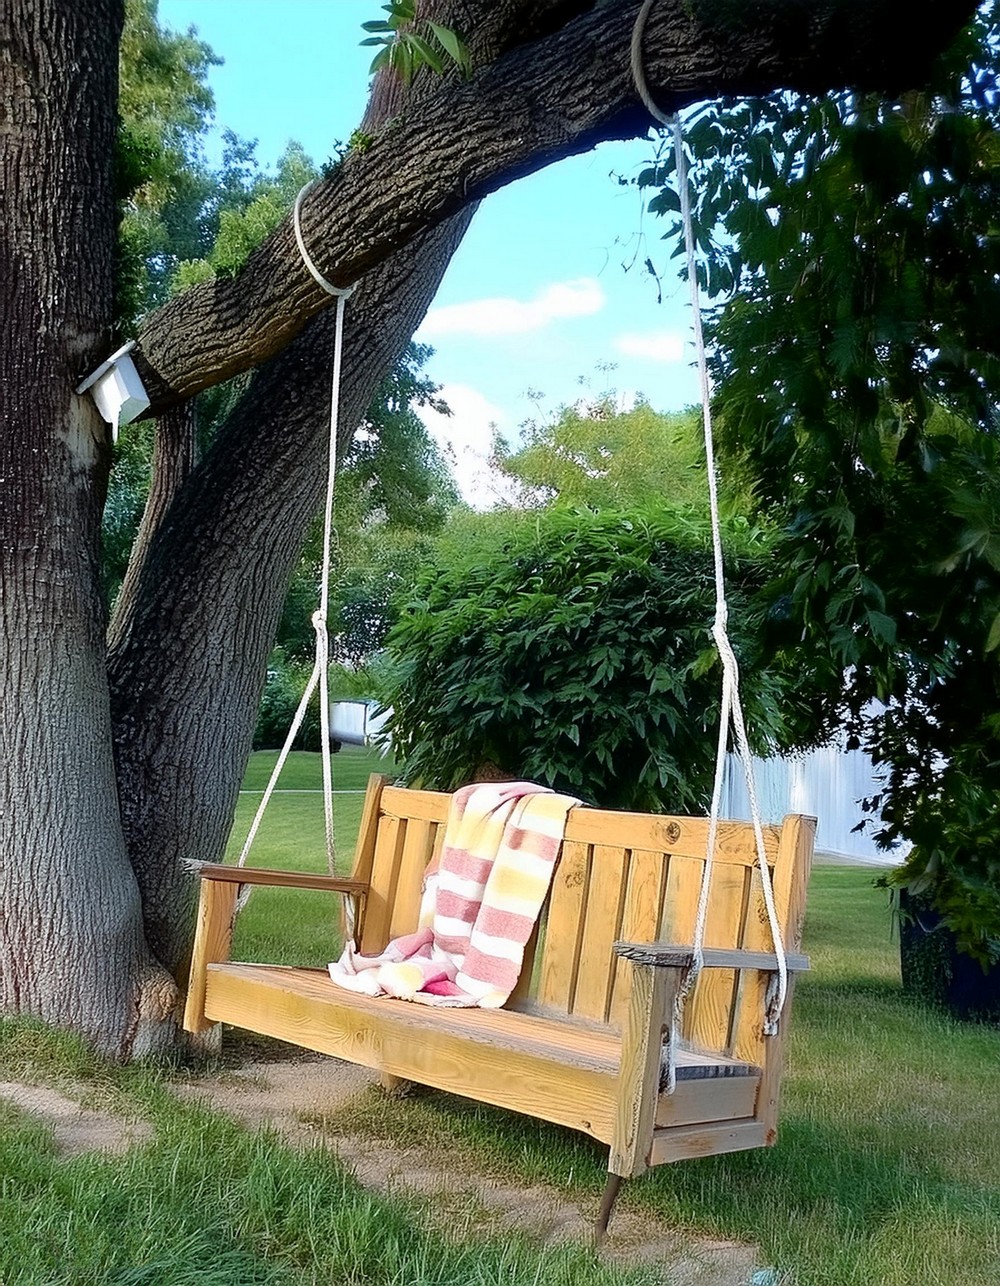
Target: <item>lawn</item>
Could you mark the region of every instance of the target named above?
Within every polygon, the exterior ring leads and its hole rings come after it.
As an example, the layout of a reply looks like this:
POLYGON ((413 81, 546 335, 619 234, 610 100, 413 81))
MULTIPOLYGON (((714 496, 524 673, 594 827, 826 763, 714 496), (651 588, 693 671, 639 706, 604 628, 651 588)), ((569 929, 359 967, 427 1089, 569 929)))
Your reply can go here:
MULTIPOLYGON (((780 1281, 805 1286, 993 1286, 1000 1281, 1000 1111, 1000 1031, 950 1021, 902 998, 887 900, 864 869, 821 866, 811 883, 805 945, 813 963, 796 996, 779 1147, 665 1167, 626 1186, 622 1201, 701 1235, 756 1242, 780 1281)), ((95 1099, 153 1120, 156 1139, 123 1158, 58 1159, 44 1131, 8 1109, 0 1122, 0 1285, 84 1283, 132 1284, 344 1282, 354 1284, 595 1283, 663 1281, 662 1276, 597 1268, 584 1250, 545 1252, 511 1239, 458 1244, 427 1230, 416 1208, 364 1192, 327 1159, 298 1155, 274 1140, 173 1100, 165 1091, 165 1071, 107 1068, 70 1041, 20 1023, 0 1025, 0 1076, 86 1084, 95 1099)), ((374 1091, 359 1098, 339 1126, 385 1139, 387 1147, 413 1137, 522 1184, 545 1180, 597 1204, 606 1160, 597 1145, 559 1129, 438 1094, 390 1102, 374 1091)), ((241 917, 237 950, 245 957, 323 963, 338 949, 335 909, 322 894, 260 890, 241 917)), ((324 870, 321 794, 278 795, 251 863, 324 870)), ((369 753, 346 747, 334 763, 338 789, 359 790, 377 763, 369 753)), ((348 869, 362 796, 337 795, 338 867, 348 869)), ((315 756, 294 757, 284 786, 313 793, 319 782, 315 756)), ((250 766, 246 788, 259 791, 273 757, 259 755, 250 766)), ((259 795, 245 794, 234 833, 237 849, 259 795)))

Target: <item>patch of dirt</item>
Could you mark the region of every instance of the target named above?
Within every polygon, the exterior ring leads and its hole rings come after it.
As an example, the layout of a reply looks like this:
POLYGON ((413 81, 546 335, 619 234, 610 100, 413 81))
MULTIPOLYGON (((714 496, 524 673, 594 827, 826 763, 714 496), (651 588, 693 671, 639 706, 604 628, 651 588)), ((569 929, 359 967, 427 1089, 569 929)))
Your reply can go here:
POLYGON ((144 1121, 126 1121, 109 1113, 85 1108, 78 1102, 47 1087, 16 1082, 0 1082, 0 1098, 25 1113, 38 1119, 51 1128, 57 1148, 64 1155, 71 1156, 89 1152, 104 1152, 119 1154, 152 1137, 152 1128, 144 1121))
MULTIPOLYGON (((556 1189, 542 1185, 518 1186, 473 1169, 457 1151, 443 1155, 439 1147, 391 1143, 361 1135, 323 1129, 323 1123, 378 1081, 374 1072, 332 1059, 298 1059, 293 1062, 254 1062, 176 1086, 177 1094, 231 1114, 252 1126, 268 1125, 297 1146, 321 1146, 330 1150, 368 1187, 427 1202, 452 1235, 500 1235, 515 1228, 543 1244, 590 1241, 597 1208, 590 1195, 578 1204, 556 1189)), ((613 1217, 601 1257, 629 1266, 661 1265, 664 1286, 747 1286, 759 1262, 753 1247, 734 1242, 694 1239, 620 1203, 613 1217)))

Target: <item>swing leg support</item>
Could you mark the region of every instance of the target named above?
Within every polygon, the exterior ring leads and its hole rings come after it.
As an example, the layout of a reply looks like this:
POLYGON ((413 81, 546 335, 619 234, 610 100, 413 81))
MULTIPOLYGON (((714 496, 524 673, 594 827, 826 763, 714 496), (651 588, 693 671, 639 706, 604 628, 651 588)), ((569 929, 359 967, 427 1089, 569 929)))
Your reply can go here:
POLYGON ((605 1239, 609 1222, 613 1210, 623 1182, 623 1176, 609 1173, 602 1197, 594 1233, 594 1246, 599 1250, 605 1239))

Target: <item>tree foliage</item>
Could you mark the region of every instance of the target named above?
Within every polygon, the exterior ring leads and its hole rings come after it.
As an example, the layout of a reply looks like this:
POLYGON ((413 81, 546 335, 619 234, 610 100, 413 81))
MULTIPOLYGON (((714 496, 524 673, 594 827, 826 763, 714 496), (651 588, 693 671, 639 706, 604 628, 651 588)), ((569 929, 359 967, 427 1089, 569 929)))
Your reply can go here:
MULTIPOLYGON (((1000 463, 998 459, 1000 260, 1000 6, 984 4, 975 25, 939 62, 929 88, 894 99, 846 92, 819 99, 785 94, 705 108, 687 129, 702 283, 720 302, 709 322, 724 446, 751 471, 759 499, 784 529, 777 553, 782 572, 767 588, 769 636, 803 664, 887 774, 880 835, 915 841, 903 878, 928 891, 965 948, 985 957, 1000 955, 1000 674, 1000 463)), ((660 183, 673 164, 662 156, 643 181, 660 183)), ((653 203, 669 215, 677 199, 662 193, 653 203)))
POLYGON ((663 496, 673 507, 703 514, 707 511, 704 454, 700 438, 700 422, 694 412, 663 414, 642 401, 630 411, 618 411, 611 398, 602 398, 588 405, 563 407, 553 421, 527 424, 523 442, 516 451, 504 453, 497 461, 499 468, 519 486, 519 503, 532 508, 556 502, 594 507, 624 507, 663 496))

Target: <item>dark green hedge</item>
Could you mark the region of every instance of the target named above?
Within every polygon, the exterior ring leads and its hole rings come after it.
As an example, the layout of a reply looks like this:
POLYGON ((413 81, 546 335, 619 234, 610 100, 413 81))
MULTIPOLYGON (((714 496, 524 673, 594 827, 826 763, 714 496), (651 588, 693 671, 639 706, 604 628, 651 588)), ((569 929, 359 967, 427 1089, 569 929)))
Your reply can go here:
MULTIPOLYGON (((390 693, 394 750, 408 780, 445 790, 475 779, 486 766, 548 784, 602 805, 661 811, 705 811, 710 791, 718 714, 720 671, 709 634, 714 612, 713 568, 705 534, 671 513, 650 509, 626 512, 552 510, 513 522, 487 549, 451 555, 448 563, 428 568, 388 639, 395 670, 390 693)), ((759 745, 788 733, 792 692, 780 675, 763 668, 754 641, 759 633, 747 605, 748 591, 763 576, 762 557, 736 559, 730 570, 730 632, 745 669, 747 717, 759 745)))

